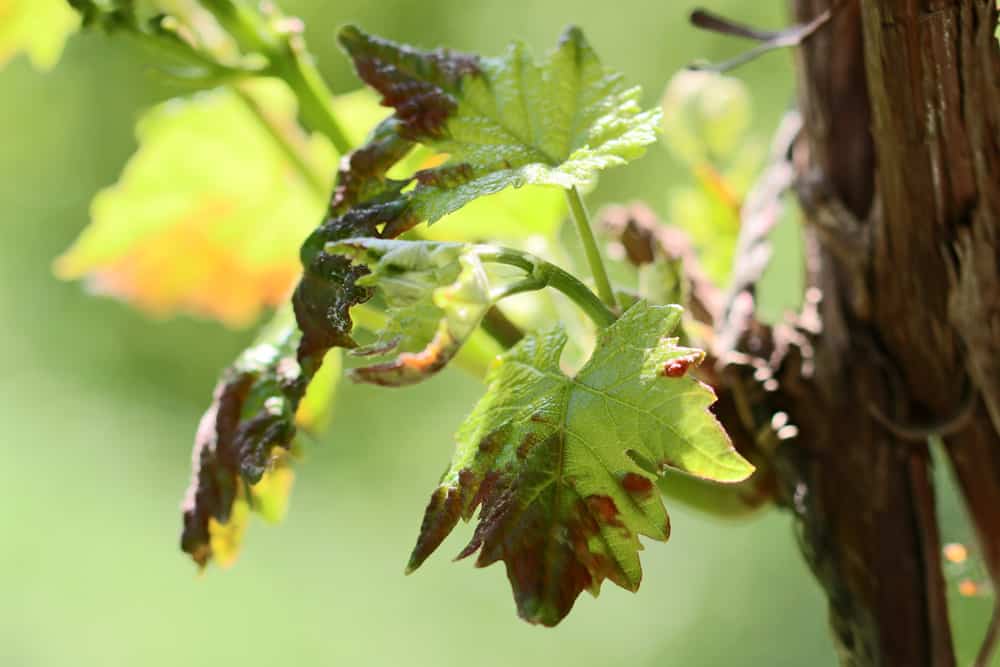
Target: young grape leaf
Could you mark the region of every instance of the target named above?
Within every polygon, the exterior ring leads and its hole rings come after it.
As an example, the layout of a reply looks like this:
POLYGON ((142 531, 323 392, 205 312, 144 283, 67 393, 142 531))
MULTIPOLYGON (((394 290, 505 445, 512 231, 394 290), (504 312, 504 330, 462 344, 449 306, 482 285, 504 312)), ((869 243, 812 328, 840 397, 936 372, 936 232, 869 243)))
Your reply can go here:
POLYGON ((476 198, 532 183, 566 188, 591 184, 599 171, 638 158, 655 139, 660 110, 641 111, 638 103, 640 88, 626 86, 622 76, 604 68, 578 28, 569 28, 542 64, 534 63, 523 44, 513 43, 502 57, 486 58, 440 50, 432 52, 421 51, 367 35, 355 27, 343 28, 339 40, 353 59, 359 76, 383 95, 383 104, 395 108, 403 136, 449 156, 445 164, 416 173, 417 184, 411 195, 411 209, 416 216, 432 223, 476 198))
POLYGON ((35 67, 44 70, 51 69, 59 59, 66 39, 78 26, 79 18, 65 0, 0 0, 0 70, 19 52, 26 53, 35 67))
POLYGON ((601 333, 593 356, 574 378, 563 374, 559 359, 568 338, 560 329, 529 336, 502 356, 487 379, 487 392, 458 432, 456 455, 429 503, 407 571, 415 570, 440 544, 461 518, 468 521, 480 507, 478 527, 460 559, 479 551, 477 567, 504 560, 520 616, 533 623, 555 625, 569 612, 580 592, 586 589, 596 595, 605 577, 634 592, 641 580, 639 534, 664 542, 670 533, 668 516, 653 483, 658 470, 669 468, 724 483, 746 479, 754 468, 739 455, 708 408, 715 401, 713 392, 685 372, 704 357, 701 351, 681 347, 668 335, 679 323, 681 311, 678 306, 651 306, 640 300, 601 333))
POLYGON ((566 187, 589 184, 600 170, 639 156, 654 139, 660 110, 641 112, 637 103, 639 88, 626 88, 620 76, 603 68, 578 29, 569 29, 543 66, 533 64, 522 45, 514 44, 504 57, 492 59, 443 51, 424 52, 366 35, 354 27, 342 29, 339 40, 354 60, 359 76, 383 95, 383 103, 396 109, 395 114, 379 124, 365 145, 353 153, 342 167, 328 218, 304 244, 301 256, 306 271, 293 299, 303 336, 300 362, 333 346, 354 347, 350 308, 371 298, 371 288, 358 282, 368 269, 326 249, 328 245, 354 237, 393 238, 426 220, 432 222, 479 197, 494 194, 507 187, 538 183, 566 187), (447 162, 399 179, 391 172, 420 142, 438 154, 448 154, 447 162))
POLYGON ((309 429, 322 414, 320 405, 330 405, 340 369, 339 353, 334 351, 328 354, 321 371, 306 390, 308 379, 294 357, 300 337, 288 311, 282 311, 262 334, 259 342, 247 350, 223 375, 215 390, 213 402, 201 420, 195 439, 192 481, 183 504, 182 548, 202 567, 213 557, 225 565, 234 561, 251 508, 272 522, 283 517, 293 477, 289 462, 297 425, 309 429))
POLYGON ((356 381, 392 386, 413 384, 437 372, 450 362, 464 342, 475 330, 494 301, 490 277, 479 258, 466 244, 402 241, 362 238, 345 240, 328 249, 332 253, 344 255, 367 266, 368 272, 356 284, 376 288, 383 295, 389 321, 377 332, 377 341, 352 352, 359 356, 379 356, 395 352, 396 357, 389 361, 354 369, 349 374, 356 381))
MULTIPOLYGON (((518 245, 533 236, 552 237, 567 214, 567 204, 564 194, 556 187, 529 185, 515 190, 511 189, 474 201, 443 218, 434 225, 420 231, 420 237, 427 240, 446 241, 501 242, 518 245)), ((390 112, 379 104, 378 96, 368 87, 337 97, 336 106, 345 134, 356 145, 363 144, 367 136, 390 112)), ((412 176, 415 172, 442 164, 448 156, 436 153, 428 146, 416 146, 389 171, 389 176, 400 179, 412 176)))
POLYGON ((128 163, 118 184, 98 194, 92 205, 92 221, 69 250, 56 261, 55 270, 60 277, 70 279, 85 277, 95 291, 111 294, 158 316, 180 311, 219 319, 232 326, 246 326, 255 320, 263 307, 276 306, 286 299, 299 275, 298 248, 322 213, 335 163, 335 153, 327 141, 318 135, 307 137, 296 124, 296 102, 290 90, 277 80, 258 80, 242 84, 242 94, 228 88, 199 95, 189 100, 172 100, 152 109, 138 124, 140 148, 128 163), (295 166, 247 102, 248 98, 302 154, 309 172, 321 175, 315 184, 295 166))

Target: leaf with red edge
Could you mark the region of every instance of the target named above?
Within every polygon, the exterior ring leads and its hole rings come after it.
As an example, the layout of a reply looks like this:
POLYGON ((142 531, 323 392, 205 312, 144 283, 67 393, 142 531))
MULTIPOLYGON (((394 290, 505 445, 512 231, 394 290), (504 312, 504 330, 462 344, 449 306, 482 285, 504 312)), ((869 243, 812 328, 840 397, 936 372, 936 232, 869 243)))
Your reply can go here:
POLYGON ((539 65, 535 63, 522 43, 513 43, 502 57, 488 58, 445 50, 423 51, 371 36, 350 25, 340 31, 339 40, 353 59, 359 76, 383 95, 383 104, 394 108, 401 135, 449 157, 443 164, 414 173, 416 185, 410 196, 413 214, 432 223, 478 198, 530 184, 567 187, 592 185, 599 171, 624 164, 644 154, 645 146, 655 141, 660 109, 642 111, 638 105, 641 89, 625 85, 622 76, 604 67, 578 28, 566 29, 558 44, 539 65))
POLYGON ((689 365, 702 359, 701 351, 680 347, 669 334, 680 322, 679 306, 650 306, 640 300, 602 333, 592 357, 574 378, 563 374, 559 361, 567 339, 562 330, 530 335, 500 358, 487 380, 488 391, 458 432, 458 450, 428 506, 408 570, 415 570, 440 544, 460 519, 470 520, 479 507, 479 521, 474 536, 459 558, 478 553, 477 567, 504 560, 520 616, 529 622, 555 626, 569 611, 584 588, 596 595, 604 578, 634 592, 641 581, 639 534, 665 542, 670 532, 667 514, 653 483, 659 470, 670 468, 718 482, 739 482, 754 470, 736 451, 708 408, 715 399, 712 390, 687 374, 674 377, 663 370, 678 359, 689 365))

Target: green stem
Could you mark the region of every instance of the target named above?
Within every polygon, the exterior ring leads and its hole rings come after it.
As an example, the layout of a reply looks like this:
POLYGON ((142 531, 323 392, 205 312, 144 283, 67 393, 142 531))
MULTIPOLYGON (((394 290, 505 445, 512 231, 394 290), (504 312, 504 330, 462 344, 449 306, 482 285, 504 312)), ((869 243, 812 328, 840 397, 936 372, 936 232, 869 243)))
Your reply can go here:
POLYGON ((605 304, 613 310, 617 310, 617 302, 602 260, 593 232, 586 208, 578 189, 574 186, 566 190, 566 195, 579 236, 584 247, 585 252, 598 293, 605 304))
POLYGON ((235 84, 230 87, 237 96, 258 120, 261 125, 268 133, 290 162, 298 171, 321 200, 326 198, 330 192, 326 181, 308 161, 304 155, 303 137, 295 136, 298 126, 286 127, 262 108, 255 98, 242 86, 235 84))
POLYGON ((478 246, 477 253, 483 261, 509 265, 525 270, 536 283, 538 289, 548 286, 560 291, 578 305, 595 324, 602 328, 609 326, 615 322, 617 317, 587 286, 574 276, 555 265, 527 253, 510 249, 491 246, 478 246))
POLYGON ((306 127, 324 134, 331 142, 340 155, 346 154, 352 147, 337 118, 332 106, 333 94, 316 68, 299 35, 280 33, 274 30, 269 22, 256 11, 235 3, 230 0, 202 0, 202 4, 214 15, 217 20, 237 41, 243 50, 260 52, 268 58, 269 66, 264 72, 283 80, 294 92, 298 100, 301 118, 306 127))
POLYGON ((333 95, 313 63, 310 57, 286 42, 281 51, 284 55, 274 61, 271 68, 275 75, 283 79, 290 87, 297 97, 303 123, 308 127, 325 135, 332 143, 339 155, 344 155, 352 150, 352 146, 338 120, 332 105, 333 95))

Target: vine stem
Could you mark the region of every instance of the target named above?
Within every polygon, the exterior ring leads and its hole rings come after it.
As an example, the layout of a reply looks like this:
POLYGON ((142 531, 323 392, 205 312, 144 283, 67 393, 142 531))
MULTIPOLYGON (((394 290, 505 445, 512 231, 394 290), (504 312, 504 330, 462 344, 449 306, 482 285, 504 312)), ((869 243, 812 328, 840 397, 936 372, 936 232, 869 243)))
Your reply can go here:
POLYGON ((516 250, 491 246, 476 246, 476 253, 482 261, 514 266, 528 272, 528 279, 517 284, 510 294, 547 287, 551 287, 559 291, 572 300, 599 327, 604 328, 614 323, 618 318, 588 287, 577 278, 559 267, 536 256, 516 250))
POLYGON ((605 304, 613 310, 617 310, 618 305, 594 236, 589 216, 582 198, 577 188, 574 186, 565 190, 566 195, 579 236, 583 245, 588 263, 599 295, 605 304))
POLYGON ((302 145, 305 139, 296 131, 300 129, 297 124, 284 124, 267 112, 244 86, 236 83, 231 85, 232 90, 268 133, 287 158, 296 168, 300 174, 310 186, 313 191, 321 200, 327 197, 329 192, 329 187, 326 180, 312 164, 307 159, 302 145))
POLYGON ((234 3, 230 0, 203 0, 203 4, 226 30, 246 49, 257 51, 267 56, 270 65, 262 72, 281 79, 292 89, 299 103, 300 116, 306 126, 325 135, 331 141, 340 156, 346 154, 352 147, 343 130, 332 107, 333 95, 305 47, 300 34, 292 29, 287 31, 276 29, 277 22, 267 20, 254 10, 234 3))

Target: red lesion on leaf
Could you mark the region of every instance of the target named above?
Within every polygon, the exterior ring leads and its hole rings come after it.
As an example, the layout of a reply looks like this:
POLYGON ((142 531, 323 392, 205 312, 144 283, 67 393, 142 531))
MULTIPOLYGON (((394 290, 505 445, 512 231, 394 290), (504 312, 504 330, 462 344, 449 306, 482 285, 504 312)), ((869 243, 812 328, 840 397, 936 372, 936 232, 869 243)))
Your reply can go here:
POLYGON ((462 486, 458 487, 439 487, 432 495, 425 511, 417 542, 410 557, 406 570, 407 575, 417 569, 451 532, 461 516, 463 503, 462 498, 462 486))
POLYGON ((624 489, 632 496, 640 500, 645 500, 652 496, 654 487, 653 482, 648 478, 642 475, 632 472, 627 472, 622 477, 621 483, 624 489))
POLYGON ((400 135, 414 140, 424 137, 438 137, 443 135, 446 122, 458 106, 454 95, 460 91, 462 79, 480 74, 479 60, 476 56, 444 50, 422 51, 368 35, 353 27, 347 27, 340 32, 339 41, 352 57, 359 77, 383 95, 382 103, 395 109, 402 126, 400 135))
POLYGON ((619 511, 613 499, 606 495, 589 495, 586 500, 587 507, 593 515, 599 519, 603 524, 619 527, 624 527, 619 518, 619 511))
POLYGON ((438 331, 424 349, 415 353, 402 353, 390 362, 353 369, 350 374, 352 379, 382 386, 403 386, 416 383, 438 372, 448 364, 458 350, 459 345, 449 332, 443 329, 438 331))
POLYGON ((670 361, 666 363, 663 370, 663 374, 668 377, 675 378, 683 377, 687 372, 692 363, 691 359, 685 358, 678 358, 670 361))
POLYGON ((431 169, 426 169, 418 171, 413 175, 420 185, 444 188, 452 188, 467 182, 473 177, 473 171, 471 166, 467 163, 461 163, 456 165, 431 169))

